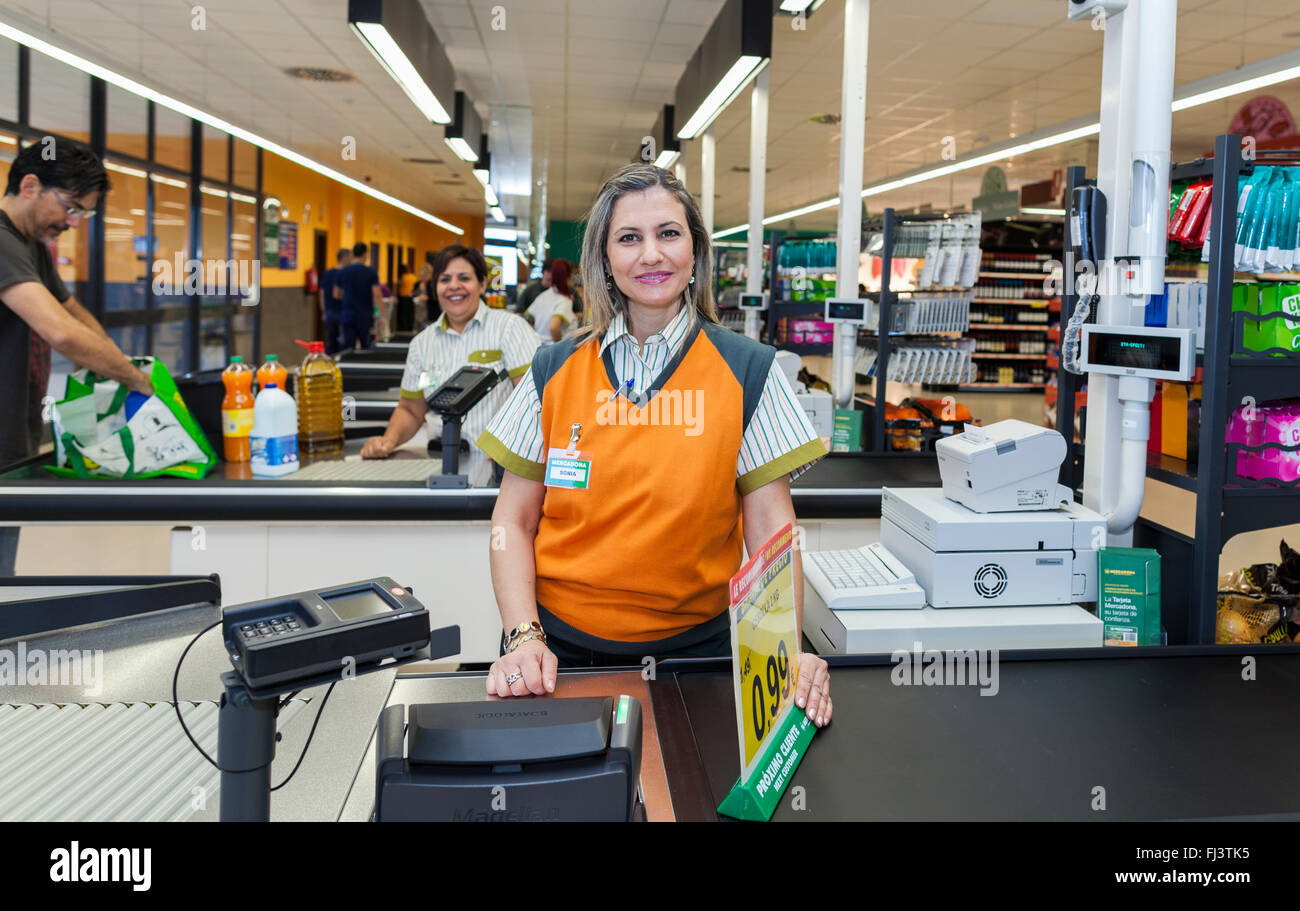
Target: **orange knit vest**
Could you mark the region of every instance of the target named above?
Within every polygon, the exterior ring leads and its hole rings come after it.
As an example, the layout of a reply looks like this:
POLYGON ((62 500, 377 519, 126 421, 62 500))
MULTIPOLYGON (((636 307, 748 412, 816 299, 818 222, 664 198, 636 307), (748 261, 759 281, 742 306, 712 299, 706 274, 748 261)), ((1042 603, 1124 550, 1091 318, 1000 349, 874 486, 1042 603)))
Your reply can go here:
POLYGON ((578 448, 592 457, 589 489, 546 488, 535 546, 538 603, 571 626, 602 639, 630 642, 653 641, 677 635, 717 616, 728 607, 728 582, 742 561, 741 498, 736 485, 736 469, 743 431, 743 388, 717 348, 702 330, 698 333, 677 368, 643 408, 620 397, 608 403, 613 387, 594 343, 580 344, 545 384, 541 416, 546 448, 567 448, 572 423, 582 424, 578 448))

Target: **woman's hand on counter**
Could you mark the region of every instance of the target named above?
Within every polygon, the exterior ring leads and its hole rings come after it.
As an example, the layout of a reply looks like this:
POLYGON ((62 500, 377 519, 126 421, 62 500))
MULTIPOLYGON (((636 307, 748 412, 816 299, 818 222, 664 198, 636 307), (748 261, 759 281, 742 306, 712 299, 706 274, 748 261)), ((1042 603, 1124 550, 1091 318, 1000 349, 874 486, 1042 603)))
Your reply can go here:
POLYGON ((489 671, 486 684, 487 694, 504 697, 511 696, 542 695, 554 692, 558 662, 554 654, 540 640, 534 639, 523 643, 512 652, 498 658, 489 671), (507 677, 520 674, 511 684, 507 684, 507 677))
POLYGON ((363 446, 361 453, 362 459, 384 459, 389 457, 392 453, 395 447, 384 437, 380 436, 369 439, 363 446))
POLYGON ((832 705, 829 693, 829 673, 827 661, 812 653, 800 653, 799 658, 799 673, 796 691, 796 705, 805 711, 808 718, 819 728, 830 723, 832 711, 832 705))

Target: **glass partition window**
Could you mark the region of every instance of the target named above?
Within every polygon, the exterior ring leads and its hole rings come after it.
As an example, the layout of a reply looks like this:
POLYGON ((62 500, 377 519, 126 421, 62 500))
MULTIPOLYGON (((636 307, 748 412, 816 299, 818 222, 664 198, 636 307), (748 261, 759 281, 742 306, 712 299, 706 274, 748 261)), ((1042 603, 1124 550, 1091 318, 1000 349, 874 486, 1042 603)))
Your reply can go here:
MULTIPOLYGON (((153 173, 151 177, 154 197, 153 229, 155 238, 153 270, 154 307, 162 309, 188 308, 189 300, 184 293, 186 262, 191 256, 188 248, 189 226, 189 184, 185 181, 153 173)), ((155 328, 153 354, 163 360, 174 373, 182 373, 191 369, 189 358, 189 339, 194 329, 186 317, 167 320, 155 328)))
POLYGON ((111 84, 107 86, 106 145, 109 150, 144 159, 148 158, 148 103, 142 98, 111 84))
POLYGON ((199 369, 208 369, 225 365, 227 330, 225 314, 228 298, 238 296, 241 278, 238 266, 231 268, 227 251, 229 234, 227 208, 230 200, 226 191, 206 186, 200 186, 201 219, 200 224, 202 258, 204 273, 199 369))
POLYGON ((233 173, 230 181, 236 185, 251 189, 256 188, 257 184, 257 162, 258 150, 256 146, 236 138, 234 142, 233 157, 233 173))
POLYGON ((105 163, 113 187, 105 198, 104 228, 105 244, 105 291, 104 310, 144 310, 147 305, 146 287, 152 276, 148 255, 148 183, 146 171, 106 159, 105 163))
POLYGON ((155 126, 155 161, 163 165, 188 172, 191 166, 190 154, 191 122, 189 118, 156 104, 154 108, 155 126))
POLYGON ((190 340, 193 336, 194 327, 187 317, 173 320, 166 320, 154 326, 153 335, 153 356, 165 363, 174 375, 180 375, 191 371, 192 367, 189 360, 190 340))
POLYGON ((231 258, 240 261, 255 263, 259 261, 258 234, 258 209, 255 197, 237 193, 231 195, 233 218, 231 236, 231 258))
MULTIPOLYGON (((0 37, 0 119, 16 122, 18 117, 18 45, 9 39, 0 37)), ((5 151, 0 147, 0 155, 5 151)))
POLYGON ((39 52, 33 52, 30 57, 30 125, 34 128, 85 142, 89 142, 90 112, 90 76, 39 52))
POLYGON ((225 132, 203 123, 202 128, 202 173, 205 178, 225 183, 229 181, 229 149, 230 137, 225 132))

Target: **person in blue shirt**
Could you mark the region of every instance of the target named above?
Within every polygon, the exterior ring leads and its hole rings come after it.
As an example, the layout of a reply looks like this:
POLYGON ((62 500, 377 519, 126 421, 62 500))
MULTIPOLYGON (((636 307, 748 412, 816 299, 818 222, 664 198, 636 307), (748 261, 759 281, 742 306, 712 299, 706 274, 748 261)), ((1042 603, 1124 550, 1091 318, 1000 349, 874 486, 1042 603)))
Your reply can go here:
POLYGON ((342 301, 342 350, 351 350, 359 340, 361 348, 366 349, 372 347, 372 333, 375 312, 384 312, 379 277, 376 271, 366 264, 369 249, 366 243, 360 242, 353 246, 353 262, 338 270, 334 292, 335 299, 342 301))
POLYGON ((326 353, 333 355, 341 349, 341 329, 343 306, 341 299, 336 298, 333 293, 340 270, 352 261, 352 251, 345 248, 337 252, 337 266, 326 270, 321 277, 319 286, 321 314, 324 326, 326 353))

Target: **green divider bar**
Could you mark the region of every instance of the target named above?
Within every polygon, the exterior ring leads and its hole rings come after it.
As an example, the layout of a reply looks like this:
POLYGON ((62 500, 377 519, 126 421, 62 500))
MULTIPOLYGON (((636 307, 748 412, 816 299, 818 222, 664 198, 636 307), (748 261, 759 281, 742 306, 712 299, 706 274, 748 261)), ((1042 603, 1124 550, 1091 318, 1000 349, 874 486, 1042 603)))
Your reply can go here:
POLYGON ((734 818, 753 821, 769 821, 817 730, 804 712, 791 704, 776 729, 771 733, 749 778, 738 778, 718 808, 718 812, 734 818))

